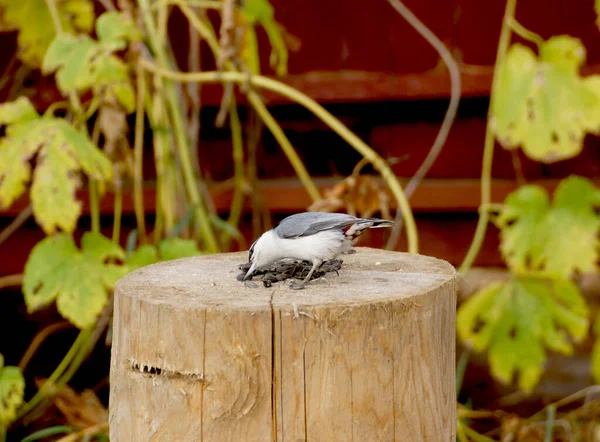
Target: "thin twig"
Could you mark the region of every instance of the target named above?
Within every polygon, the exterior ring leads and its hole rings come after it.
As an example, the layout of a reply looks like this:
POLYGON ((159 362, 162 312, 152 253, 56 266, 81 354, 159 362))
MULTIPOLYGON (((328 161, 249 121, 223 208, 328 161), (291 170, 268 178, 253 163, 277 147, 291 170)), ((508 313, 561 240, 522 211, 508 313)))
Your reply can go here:
POLYGON ((76 433, 72 433, 57 440, 56 442, 74 442, 78 440, 84 436, 90 436, 108 428, 108 422, 103 422, 84 429, 76 433))
MULTIPOLYGON (((222 71, 226 61, 231 60, 234 55, 236 50, 235 31, 235 22, 234 18, 235 0, 222 0, 220 36, 220 51, 217 60, 217 69, 222 71)), ((215 127, 223 127, 233 96, 233 83, 224 83, 224 91, 221 102, 220 107, 215 120, 215 127)))
POLYGON ((297 175, 313 201, 319 201, 321 197, 319 190, 310 177, 302 161, 293 147, 291 143, 277 122, 255 92, 250 90, 247 94, 249 102, 271 132, 281 147, 288 158, 297 175))
MULTIPOLYGON (((234 163, 234 189, 229 216, 227 223, 232 227, 237 227, 241 216, 244 199, 244 155, 243 146, 242 129, 235 100, 232 100, 229 111, 229 118, 231 133, 233 150, 232 155, 234 163)), ((222 234, 221 240, 226 251, 229 245, 230 235, 225 230, 222 234)))
POLYGON ((516 180, 519 187, 527 183, 526 182, 525 177, 523 173, 522 164, 519 155, 519 151, 515 149, 510 150, 511 155, 512 163, 515 174, 516 180))
POLYGON ((68 321, 63 321, 48 325, 37 333, 32 340, 29 345, 18 364, 19 369, 23 372, 32 358, 35 353, 41 345, 48 337, 57 332, 69 328, 73 328, 73 325, 68 321))
MULTIPOLYGON (((496 58, 488 112, 488 116, 484 146, 481 181, 481 205, 489 205, 491 201, 491 180, 494 146, 495 137, 491 129, 492 112, 494 100, 498 89, 498 82, 500 66, 509 47, 511 36, 511 29, 508 24, 515 13, 516 5, 517 0, 507 0, 505 10, 499 41, 496 58)), ((470 247, 464 260, 459 269, 460 274, 464 274, 472 265, 481 248, 485 235, 489 221, 489 212, 485 211, 480 214, 474 236, 470 247)))
MULTIPOLYGON (((407 185, 404 191, 407 199, 410 199, 415 190, 421 183, 439 155, 446 141, 449 132, 455 119, 460 99, 461 91, 461 80, 460 71, 456 62, 451 54, 445 46, 433 32, 423 23, 399 0, 387 0, 391 5, 437 52, 446 65, 450 74, 451 86, 451 94, 449 104, 443 121, 437 136, 427 156, 407 185)), ((395 224, 391 231, 390 237, 386 246, 387 249, 395 249, 400 236, 403 223, 402 213, 399 209, 396 214, 395 224)))
MULTIPOLYGON (((195 8, 211 9, 220 10, 222 7, 222 2, 218 0, 187 0, 186 3, 189 6, 195 8)), ((158 0, 152 4, 152 9, 157 9, 162 7, 166 5, 178 5, 180 2, 180 0, 158 0)))
POLYGON ((514 16, 513 17, 509 17, 507 23, 515 34, 519 35, 522 38, 537 45, 538 47, 544 45, 544 39, 539 35, 529 30, 522 25, 516 20, 514 16))
POLYGON ((141 244, 145 244, 147 240, 145 221, 145 216, 143 196, 143 164, 144 112, 146 85, 145 84, 145 73, 142 67, 138 63, 136 81, 137 89, 136 110, 134 136, 134 192, 134 208, 137 224, 138 233, 141 244))
POLYGON ((99 0, 100 4, 103 6, 106 11, 113 12, 117 10, 110 0, 99 0))
POLYGON ((21 285, 23 281, 23 274, 12 274, 14 275, 9 275, 0 277, 0 289, 2 289, 8 287, 16 287, 21 285))
POLYGON ((13 221, 0 232, 0 245, 9 237, 20 227, 24 224, 27 219, 32 215, 32 207, 30 203, 28 206, 21 211, 13 221))
MULTIPOLYGON (((190 141, 193 166, 197 174, 200 175, 200 165, 198 149, 199 145, 200 124, 201 96, 200 84, 196 83, 187 83, 188 104, 189 106, 188 113, 188 137, 190 141)), ((201 70, 200 49, 200 37, 194 26, 188 22, 189 47, 188 60, 188 70, 194 72, 201 70)))

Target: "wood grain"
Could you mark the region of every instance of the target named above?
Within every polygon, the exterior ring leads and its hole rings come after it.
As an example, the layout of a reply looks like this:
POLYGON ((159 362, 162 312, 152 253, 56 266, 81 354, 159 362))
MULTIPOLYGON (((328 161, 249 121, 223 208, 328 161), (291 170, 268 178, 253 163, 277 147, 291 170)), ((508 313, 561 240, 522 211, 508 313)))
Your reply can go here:
POLYGON ((352 441, 455 441, 455 414, 454 359, 456 284, 454 268, 446 262, 428 257, 358 247, 358 253, 346 257, 339 276, 330 276, 326 282, 316 282, 302 291, 293 291, 278 283, 270 288, 248 288, 236 281, 237 265, 247 259, 247 253, 212 255, 162 263, 137 270, 118 282, 115 292, 114 338, 111 359, 110 436, 112 441, 352 441))

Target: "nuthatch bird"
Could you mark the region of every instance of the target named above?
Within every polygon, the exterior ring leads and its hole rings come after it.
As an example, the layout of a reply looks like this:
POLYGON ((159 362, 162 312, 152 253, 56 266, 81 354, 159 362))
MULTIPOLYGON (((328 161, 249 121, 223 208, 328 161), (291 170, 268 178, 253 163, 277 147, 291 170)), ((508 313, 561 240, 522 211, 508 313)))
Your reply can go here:
POLYGON ((350 252, 355 241, 365 230, 371 228, 392 227, 394 221, 371 218, 358 218, 347 214, 320 212, 305 212, 289 216, 282 220, 278 225, 264 233, 253 243, 249 250, 249 259, 251 266, 243 280, 251 279, 255 271, 262 269, 279 260, 287 258, 308 261, 312 263, 312 267, 308 275, 303 281, 293 287, 298 289, 303 288, 323 262, 334 259, 341 254, 350 252))

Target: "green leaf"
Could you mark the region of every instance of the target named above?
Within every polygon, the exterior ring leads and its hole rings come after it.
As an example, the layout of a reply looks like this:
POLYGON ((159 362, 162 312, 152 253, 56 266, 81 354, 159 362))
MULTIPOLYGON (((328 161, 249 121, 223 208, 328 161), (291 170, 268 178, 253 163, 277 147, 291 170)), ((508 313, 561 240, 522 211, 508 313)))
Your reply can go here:
POLYGON ((594 5, 595 12, 597 16, 596 20, 596 24, 600 29, 600 0, 595 0, 594 5))
MULTIPOLYGON (((52 234, 59 228, 69 232, 73 232, 81 211, 81 204, 75 198, 75 192, 80 184, 78 175, 81 171, 100 181, 111 179, 112 173, 111 162, 90 140, 63 119, 46 116, 36 118, 26 112, 27 118, 8 125, 5 138, 0 139, 0 207, 8 207, 24 192, 32 174, 29 162, 37 152, 37 163, 31 188, 31 200, 35 218, 47 234, 52 234)), ((7 111, 7 106, 14 106, 16 102, 0 105, 0 116, 7 111)))
POLYGON ((46 74, 56 72, 57 86, 65 95, 74 92, 81 92, 91 89, 96 96, 100 96, 107 102, 113 104, 119 103, 129 113, 133 112, 135 105, 135 95, 129 72, 128 66, 120 59, 110 52, 119 48, 121 40, 116 37, 121 34, 111 35, 105 38, 116 38, 116 40, 109 40, 107 44, 97 42, 86 36, 75 37, 71 35, 65 34, 56 38, 49 47, 43 62, 42 71, 46 74))
POLYGON ((117 57, 110 55, 104 55, 96 58, 89 67, 92 80, 91 86, 96 96, 102 96, 104 100, 112 104, 120 104, 128 114, 135 110, 135 94, 129 74, 129 69, 127 65, 117 57))
POLYGON ((503 147, 507 149, 513 149, 521 146, 525 154, 535 160, 548 163, 574 157, 581 151, 584 137, 589 132, 597 133, 600 129, 600 81, 598 76, 591 76, 584 79, 579 75, 579 71, 585 60, 585 48, 578 39, 564 35, 552 37, 541 45, 538 58, 530 49, 518 44, 512 45, 500 66, 497 87, 492 102, 492 129, 503 147))
POLYGON ((600 217, 594 210, 600 205, 600 190, 587 179, 573 176, 561 181, 555 192, 552 210, 548 214, 541 230, 544 247, 539 262, 544 264, 545 271, 550 274, 568 277, 575 271, 584 272, 589 272, 597 270, 599 241, 598 236, 600 229, 600 217))
POLYGON ((142 245, 137 249, 128 257, 127 261, 127 265, 130 271, 158 262, 159 259, 157 251, 155 246, 150 245, 142 245))
POLYGON ((501 252, 512 271, 519 274, 534 271, 550 276, 568 278, 575 272, 591 272, 597 269, 600 243, 598 236, 600 229, 600 217, 595 210, 600 204, 600 190, 585 178, 573 176, 561 181, 555 192, 553 204, 550 205, 547 194, 542 187, 533 185, 523 186, 508 196, 498 216, 493 222, 501 229, 501 252))
POLYGON ((499 68, 497 87, 498 92, 494 94, 492 102, 492 127, 497 136, 500 143, 507 149, 522 143, 528 129, 526 97, 530 94, 533 82, 536 74, 537 64, 536 57, 532 50, 520 44, 514 44, 509 50, 499 68))
POLYGON ((82 329, 93 325, 108 299, 108 290, 112 289, 116 281, 128 271, 121 263, 125 258, 125 252, 116 244, 97 233, 88 232, 82 237, 81 250, 77 249, 72 237, 66 234, 59 234, 45 238, 34 247, 25 266, 23 289, 28 312, 32 312, 48 305, 56 300, 58 311, 76 326, 82 329))
POLYGON ((571 354, 573 349, 571 341, 580 341, 587 335, 588 325, 588 310, 583 297, 574 283, 569 280, 547 280, 535 277, 515 277, 505 282, 493 284, 475 294, 459 308, 457 316, 457 330, 460 337, 468 345, 476 351, 481 351, 487 348, 491 370, 494 377, 504 383, 510 383, 517 372, 520 388, 530 393, 540 379, 546 359, 546 348, 564 354, 571 354))
MULTIPOLYGON (((19 48, 18 56, 23 62, 31 67, 36 68, 40 66, 45 53, 55 34, 54 24, 45 0, 0 0, 0 9, 2 9, 2 22, 11 26, 19 31, 17 40, 19 48)), ((87 0, 63 0, 56 3, 62 26, 67 33, 82 32, 86 33, 92 30, 94 19, 93 1, 87 0)))
POLYGON ((25 97, 21 96, 15 101, 0 105, 0 125, 9 125, 15 123, 20 123, 39 118, 39 116, 36 110, 30 101, 25 97))
POLYGON ((75 36, 68 34, 63 34, 56 37, 50 45, 45 55, 42 66, 42 72, 46 75, 56 71, 56 77, 57 85, 62 92, 66 94, 73 91, 84 90, 90 87, 92 83, 92 79, 89 73, 89 65, 94 57, 98 56, 101 49, 96 42, 86 35, 75 36))
POLYGON ((16 412, 18 408, 23 402, 24 397, 25 381, 23 376, 19 368, 14 366, 4 366, 2 354, 0 357, 0 383, 0 427, 5 427, 16 418, 16 412))
POLYGON ((167 261, 187 257, 196 256, 201 254, 195 241, 190 239, 184 239, 176 237, 165 239, 158 244, 158 248, 161 259, 167 261))
POLYGON ((543 246, 542 239, 536 234, 536 230, 548 212, 550 205, 547 193, 541 186, 533 185, 525 185, 509 195, 504 202, 504 208, 494 222, 501 229, 501 244, 500 249, 505 259, 513 271, 520 273, 526 271, 531 260, 538 257, 543 246))
POLYGON ((131 19, 122 13, 116 12, 107 12, 100 15, 96 21, 96 33, 99 40, 105 48, 118 51, 125 49, 127 45, 127 41, 138 40, 141 38, 141 34, 131 19))

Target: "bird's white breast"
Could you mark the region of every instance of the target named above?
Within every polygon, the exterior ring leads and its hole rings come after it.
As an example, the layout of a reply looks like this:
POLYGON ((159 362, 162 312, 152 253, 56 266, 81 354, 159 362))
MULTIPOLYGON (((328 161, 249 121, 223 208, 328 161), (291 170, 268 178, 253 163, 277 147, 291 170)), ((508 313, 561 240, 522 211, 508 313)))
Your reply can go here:
POLYGON ((325 261, 336 257, 343 252, 351 249, 351 243, 347 240, 342 232, 337 230, 330 230, 322 231, 312 235, 294 238, 281 238, 272 230, 265 233, 261 239, 261 252, 266 252, 272 262, 284 258, 291 258, 311 261, 320 260, 325 261))

